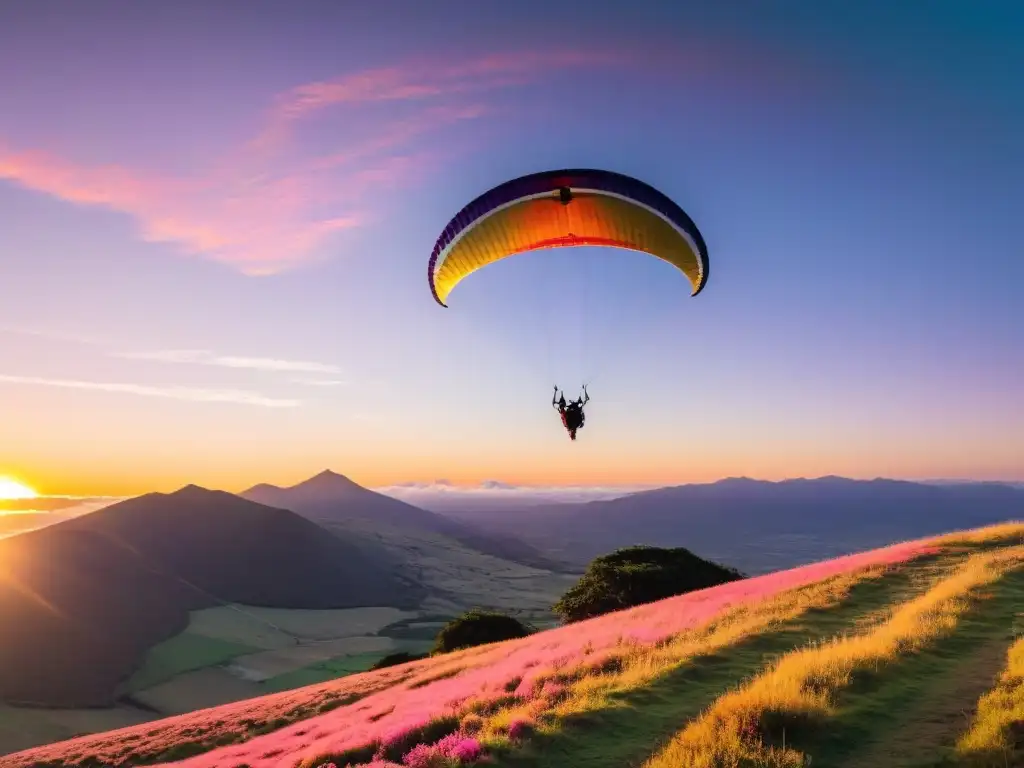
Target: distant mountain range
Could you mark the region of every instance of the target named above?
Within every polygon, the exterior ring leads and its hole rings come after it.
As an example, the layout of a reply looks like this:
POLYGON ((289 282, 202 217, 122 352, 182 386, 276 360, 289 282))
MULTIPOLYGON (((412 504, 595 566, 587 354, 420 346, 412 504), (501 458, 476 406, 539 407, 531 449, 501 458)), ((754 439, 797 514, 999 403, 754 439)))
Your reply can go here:
POLYGON ((863 481, 831 476, 773 482, 738 478, 638 492, 614 500, 526 507, 513 512, 450 510, 444 512, 499 533, 506 532, 533 544, 550 555, 581 563, 617 548, 633 544, 687 547, 702 557, 717 560, 750 573, 762 573, 921 536, 1024 517, 1024 489, 1003 483, 921 483, 881 479, 863 481))

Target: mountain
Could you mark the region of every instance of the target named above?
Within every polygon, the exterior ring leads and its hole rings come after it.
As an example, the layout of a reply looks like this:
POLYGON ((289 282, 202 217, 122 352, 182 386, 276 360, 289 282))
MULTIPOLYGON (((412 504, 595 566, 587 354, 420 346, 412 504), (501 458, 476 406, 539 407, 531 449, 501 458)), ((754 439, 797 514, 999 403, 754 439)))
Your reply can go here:
POLYGON ((364 488, 343 475, 327 470, 294 486, 284 488, 268 484, 257 485, 239 494, 242 498, 291 510, 322 525, 350 532, 361 531, 365 534, 387 537, 399 530, 404 538, 426 535, 430 537, 442 536, 475 551, 504 560, 540 569, 561 572, 572 570, 563 562, 543 554, 534 547, 520 540, 509 530, 499 534, 481 528, 364 488))
POLYGON ((259 504, 222 492, 189 486, 170 494, 153 493, 119 503, 81 517, 0 541, 0 700, 56 706, 86 706, 110 703, 118 683, 132 673, 150 647, 186 628, 189 611, 226 602, 289 608, 337 608, 367 606, 411 607, 423 594, 401 576, 390 554, 369 542, 355 542, 329 532, 292 512, 259 504))
POLYGON ((685 766, 696 765, 947 766, 1024 766, 1024 747, 1019 736, 1021 634, 1013 630, 1024 584, 1024 524, 962 536, 914 542, 716 586, 510 640, 22 751, 0 758, 1 768, 120 768, 158 764, 192 768, 351 765, 685 766))
POLYGON ((1024 515, 1024 490, 1001 483, 928 484, 884 479, 863 481, 831 476, 814 479, 798 479, 772 482, 735 477, 708 484, 693 484, 645 491, 606 501, 528 507, 501 515, 459 513, 459 518, 497 532, 512 532, 552 556, 582 563, 617 548, 634 544, 649 544, 666 547, 684 546, 702 556, 755 574, 947 530, 988 524, 1024 515))

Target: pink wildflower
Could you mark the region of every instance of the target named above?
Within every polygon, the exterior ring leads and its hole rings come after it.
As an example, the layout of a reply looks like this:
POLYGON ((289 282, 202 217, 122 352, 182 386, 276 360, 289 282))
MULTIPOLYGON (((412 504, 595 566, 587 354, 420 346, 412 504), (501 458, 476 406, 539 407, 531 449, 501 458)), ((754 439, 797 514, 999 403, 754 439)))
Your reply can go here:
POLYGON ((475 762, 482 755, 482 747, 476 739, 457 732, 438 740, 434 745, 419 744, 407 753, 402 760, 407 768, 435 768, 444 761, 454 760, 461 764, 475 762))
POLYGON ((434 747, 426 744, 418 744, 403 757, 403 764, 409 768, 432 768, 437 761, 438 753, 434 747))
POLYGON ((463 738, 450 749, 449 756, 463 763, 470 763, 475 761, 482 755, 482 748, 479 742, 474 738, 463 738))

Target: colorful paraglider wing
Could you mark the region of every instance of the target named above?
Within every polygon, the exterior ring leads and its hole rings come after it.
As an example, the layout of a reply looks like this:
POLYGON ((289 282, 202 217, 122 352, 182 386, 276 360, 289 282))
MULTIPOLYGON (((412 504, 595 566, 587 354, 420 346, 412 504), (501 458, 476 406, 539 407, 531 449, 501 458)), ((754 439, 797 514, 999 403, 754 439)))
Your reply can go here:
POLYGON ((511 180, 481 195, 460 211, 445 228, 435 244, 428 266, 428 278, 432 294, 442 307, 456 284, 476 270, 511 255, 539 249, 576 246, 607 246, 639 251, 661 258, 685 273, 696 296, 705 285, 709 269, 706 244, 690 217, 669 198, 641 181, 608 171, 580 169, 543 172, 511 180))

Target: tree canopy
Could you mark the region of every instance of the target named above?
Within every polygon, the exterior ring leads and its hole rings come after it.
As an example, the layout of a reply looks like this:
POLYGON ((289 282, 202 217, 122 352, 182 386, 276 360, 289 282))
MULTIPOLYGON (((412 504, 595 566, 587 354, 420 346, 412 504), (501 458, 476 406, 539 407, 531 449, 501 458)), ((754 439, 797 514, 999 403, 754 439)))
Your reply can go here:
POLYGON ((662 548, 647 546, 635 546, 620 549, 592 561, 584 575, 553 607, 554 612, 570 623, 712 586, 741 579, 745 576, 735 569, 700 558, 685 548, 662 548))
POLYGON ((446 624, 436 637, 431 654, 444 653, 494 642, 524 637, 532 633, 533 629, 511 616, 494 611, 472 610, 446 624))

